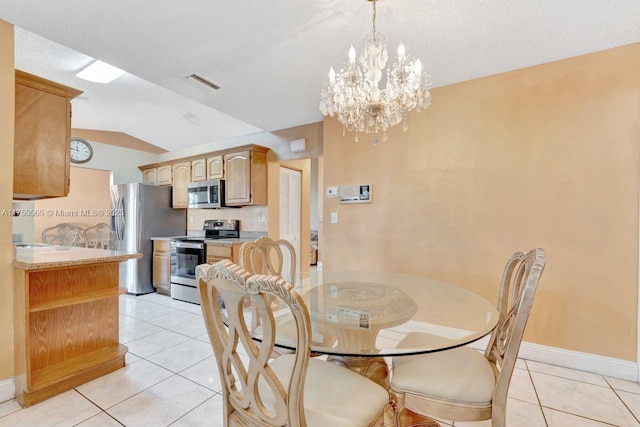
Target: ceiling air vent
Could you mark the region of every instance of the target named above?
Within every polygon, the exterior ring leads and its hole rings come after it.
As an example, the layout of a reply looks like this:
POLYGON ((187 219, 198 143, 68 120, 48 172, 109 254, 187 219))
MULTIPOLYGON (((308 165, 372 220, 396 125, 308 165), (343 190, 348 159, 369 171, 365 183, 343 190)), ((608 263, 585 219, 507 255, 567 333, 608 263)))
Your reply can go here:
POLYGON ((218 90, 222 88, 218 85, 202 77, 197 74, 192 74, 186 78, 194 79, 193 80, 214 90, 218 90))

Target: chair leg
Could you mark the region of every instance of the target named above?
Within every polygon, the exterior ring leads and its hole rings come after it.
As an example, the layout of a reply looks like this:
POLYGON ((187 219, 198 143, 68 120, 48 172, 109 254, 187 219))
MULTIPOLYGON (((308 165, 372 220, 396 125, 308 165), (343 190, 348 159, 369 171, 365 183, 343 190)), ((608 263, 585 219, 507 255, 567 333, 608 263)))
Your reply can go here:
POLYGON ((404 394, 397 393, 389 388, 389 405, 385 411, 385 426, 390 425, 397 427, 401 427, 400 420, 400 413, 404 407, 405 403, 404 394), (388 419, 389 424, 386 423, 388 419))
POLYGON ((384 427, 397 427, 397 425, 394 408, 393 409, 391 398, 389 404, 385 409, 384 412, 384 427))

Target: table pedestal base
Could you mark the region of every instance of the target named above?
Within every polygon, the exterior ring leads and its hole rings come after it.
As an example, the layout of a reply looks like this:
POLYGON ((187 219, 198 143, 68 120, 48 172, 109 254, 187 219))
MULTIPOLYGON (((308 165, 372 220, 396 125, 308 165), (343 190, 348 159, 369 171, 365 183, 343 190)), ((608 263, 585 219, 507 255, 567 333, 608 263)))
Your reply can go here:
POLYGON ((363 357, 341 356, 335 356, 333 355, 328 357, 328 361, 345 367, 375 382, 388 390, 390 381, 388 365, 383 357, 363 357))

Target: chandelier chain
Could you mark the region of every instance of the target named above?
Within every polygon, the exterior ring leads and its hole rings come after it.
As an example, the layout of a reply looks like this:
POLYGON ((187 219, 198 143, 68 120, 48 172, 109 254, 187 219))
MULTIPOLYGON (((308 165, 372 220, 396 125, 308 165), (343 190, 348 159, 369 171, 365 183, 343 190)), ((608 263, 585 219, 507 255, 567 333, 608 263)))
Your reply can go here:
POLYGON ((376 0, 372 0, 373 12, 372 22, 373 36, 374 41, 376 37, 376 0))

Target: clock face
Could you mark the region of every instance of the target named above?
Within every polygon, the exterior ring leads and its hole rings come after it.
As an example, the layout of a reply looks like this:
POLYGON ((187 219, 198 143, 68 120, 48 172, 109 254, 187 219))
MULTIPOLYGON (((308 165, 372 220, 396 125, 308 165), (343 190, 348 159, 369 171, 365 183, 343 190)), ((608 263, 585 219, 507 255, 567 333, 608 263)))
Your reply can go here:
POLYGON ((72 162, 77 163, 84 163, 88 161, 92 158, 93 153, 92 148, 89 143, 85 140, 81 138, 75 138, 75 137, 71 139, 70 146, 70 158, 72 162))

